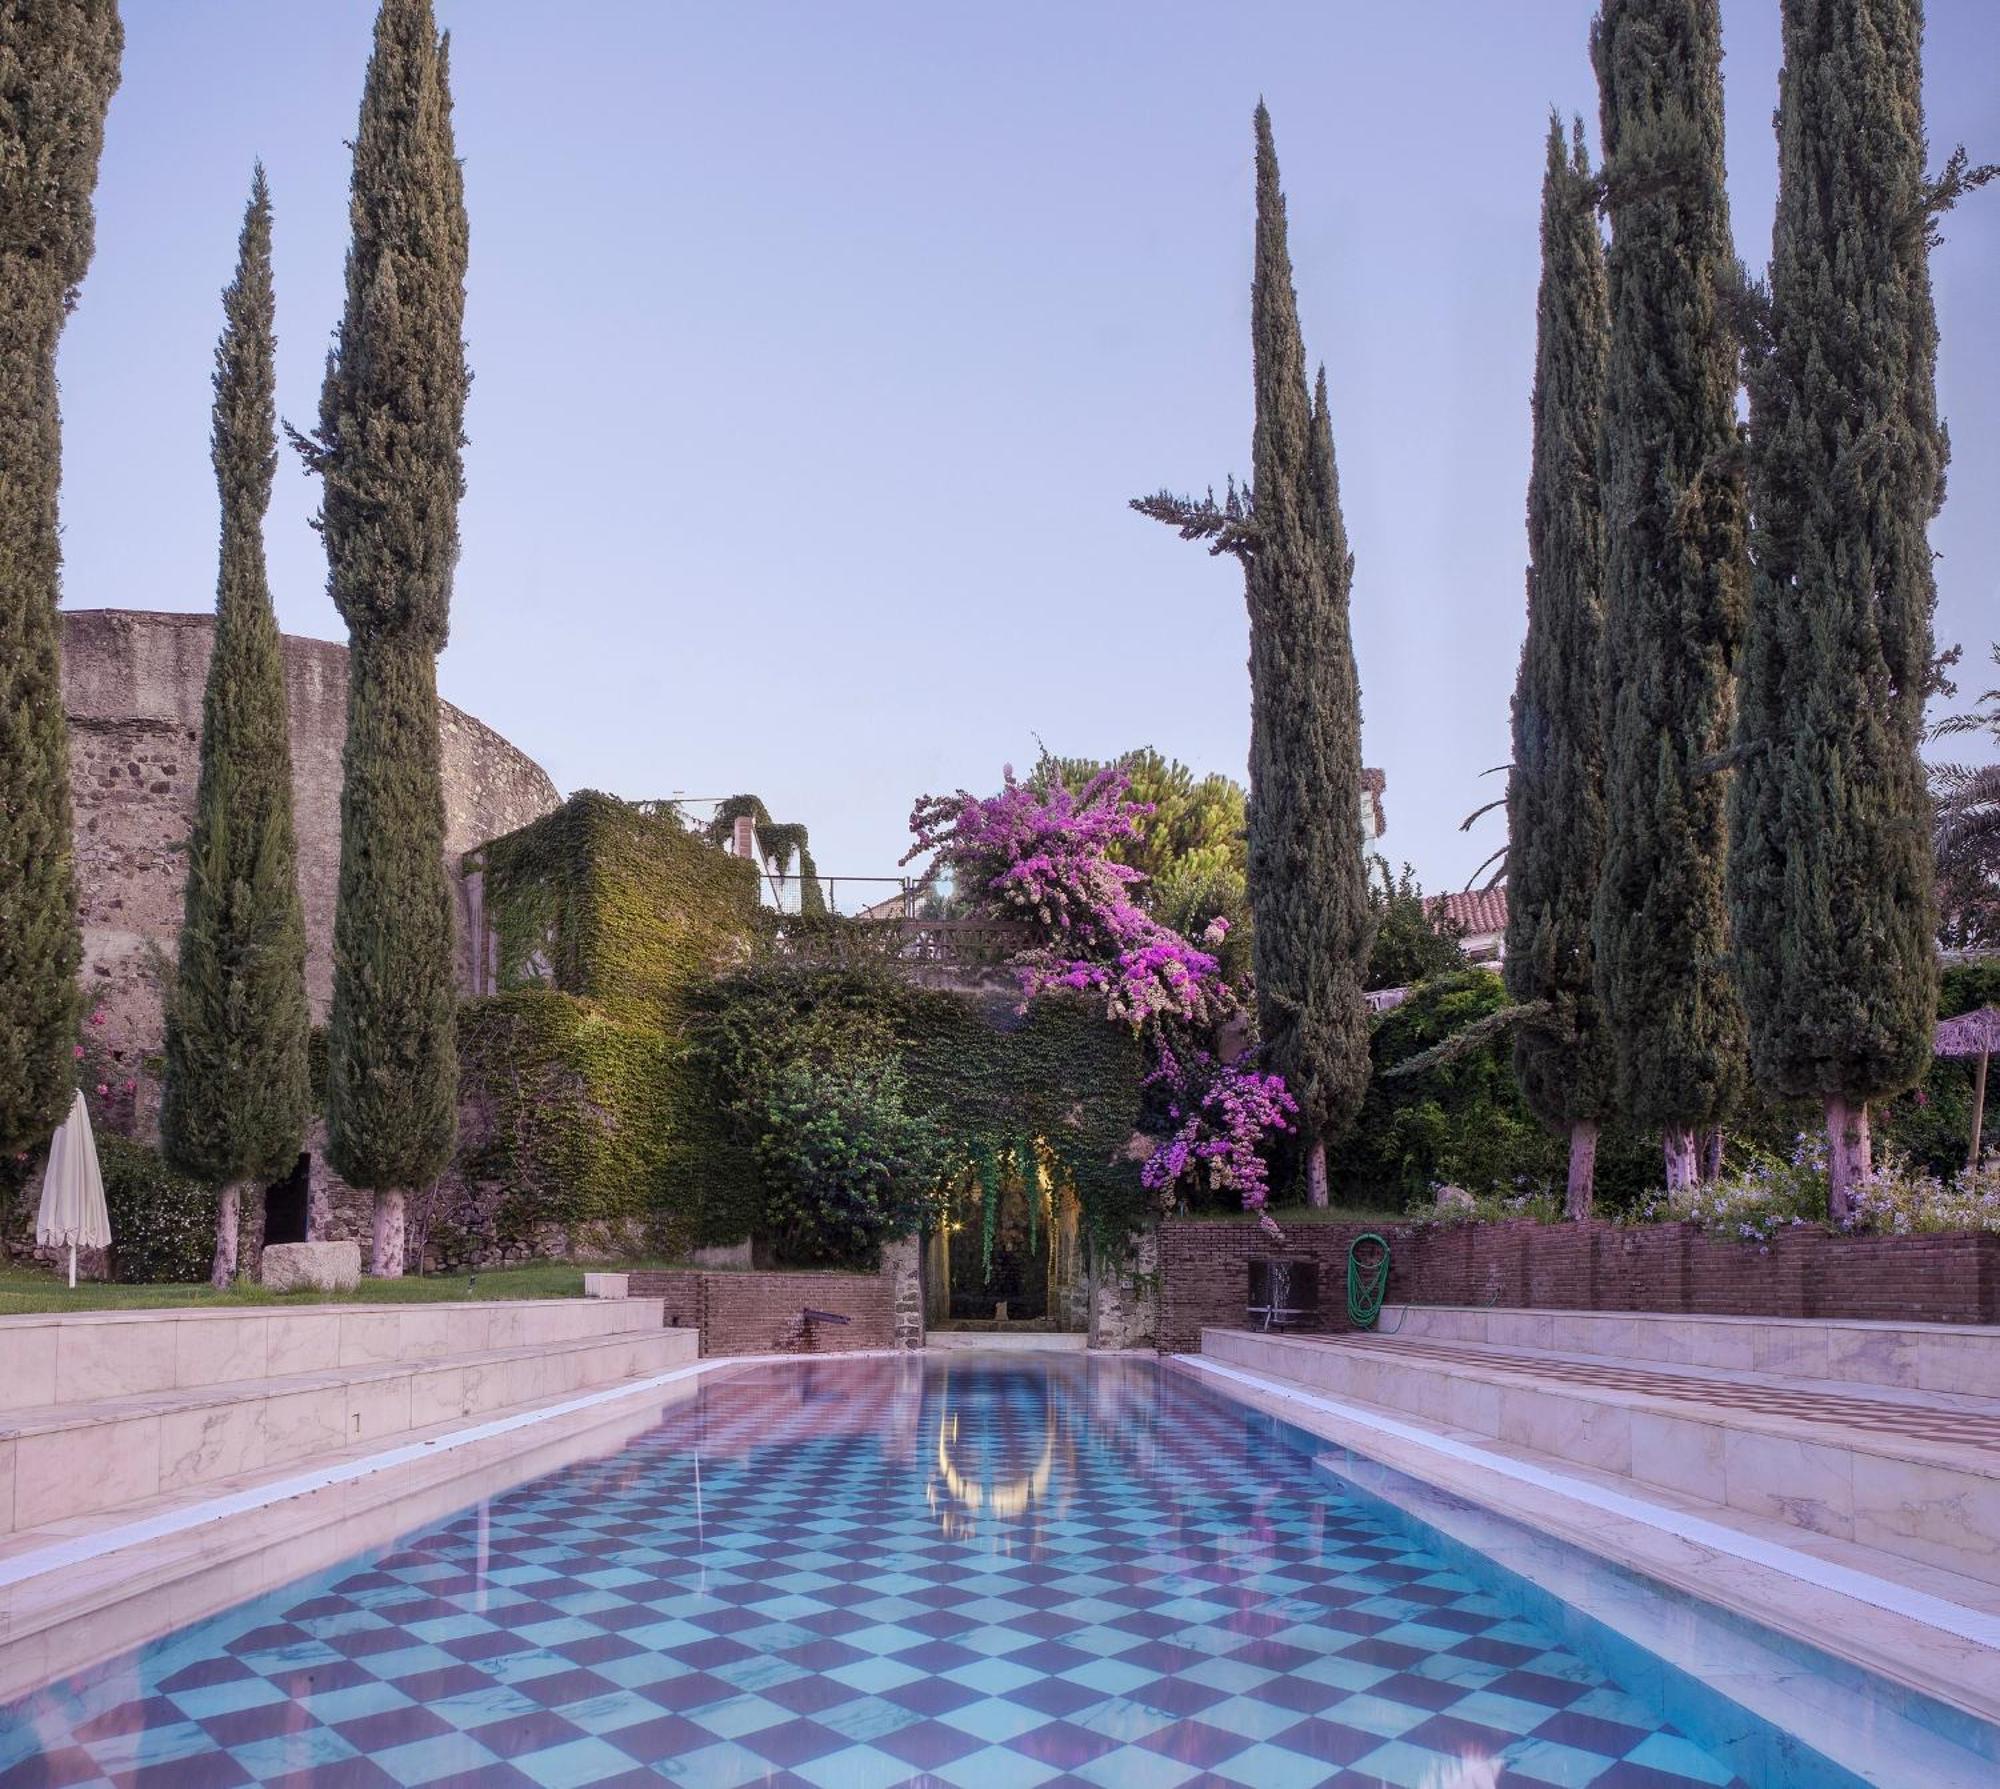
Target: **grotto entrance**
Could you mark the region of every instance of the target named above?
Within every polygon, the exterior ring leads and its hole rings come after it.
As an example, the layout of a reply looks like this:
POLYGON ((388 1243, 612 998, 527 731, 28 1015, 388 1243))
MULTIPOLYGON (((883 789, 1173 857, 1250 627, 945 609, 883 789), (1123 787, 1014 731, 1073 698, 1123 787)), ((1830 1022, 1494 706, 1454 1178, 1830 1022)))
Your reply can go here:
POLYGON ((947 1222, 927 1237, 923 1256, 927 1326, 947 1329, 1026 1328, 1066 1331, 1086 1328, 1086 1292, 1081 1270, 1077 1197, 1067 1185, 1049 1186, 1045 1174, 1002 1171, 985 1187, 975 1173, 955 1195, 947 1222))
POLYGON ((268 1187, 265 1192, 263 1240, 265 1245, 306 1242, 308 1238, 308 1204, 311 1155, 301 1152, 286 1178, 268 1187))

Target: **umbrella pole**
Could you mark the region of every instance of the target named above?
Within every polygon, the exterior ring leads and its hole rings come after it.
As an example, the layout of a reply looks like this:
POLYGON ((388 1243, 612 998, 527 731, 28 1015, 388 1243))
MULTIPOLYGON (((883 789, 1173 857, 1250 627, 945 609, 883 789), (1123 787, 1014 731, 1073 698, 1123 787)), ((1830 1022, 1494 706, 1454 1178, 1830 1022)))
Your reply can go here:
POLYGON ((1982 1049, 1975 1077, 1971 1145, 1967 1168, 1976 1169, 1980 1161, 1983 1123, 1983 1112, 1990 1052, 1982 1049))
POLYGON ((69 1289, 74 1290, 76 1286, 76 1245, 73 1240, 69 1247, 68 1274, 69 1289))

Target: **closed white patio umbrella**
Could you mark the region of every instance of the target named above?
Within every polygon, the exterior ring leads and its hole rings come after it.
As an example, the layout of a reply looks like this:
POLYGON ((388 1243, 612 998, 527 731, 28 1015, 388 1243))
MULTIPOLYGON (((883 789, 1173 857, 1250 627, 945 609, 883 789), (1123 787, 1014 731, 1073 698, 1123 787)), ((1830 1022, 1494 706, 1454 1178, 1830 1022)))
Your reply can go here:
POLYGON ((79 1090, 69 1114, 52 1138, 37 1222, 36 1238, 39 1245, 68 1249, 69 1287, 76 1286, 76 1256, 78 1247, 102 1249, 110 1246, 111 1236, 102 1183, 86 1101, 79 1090))

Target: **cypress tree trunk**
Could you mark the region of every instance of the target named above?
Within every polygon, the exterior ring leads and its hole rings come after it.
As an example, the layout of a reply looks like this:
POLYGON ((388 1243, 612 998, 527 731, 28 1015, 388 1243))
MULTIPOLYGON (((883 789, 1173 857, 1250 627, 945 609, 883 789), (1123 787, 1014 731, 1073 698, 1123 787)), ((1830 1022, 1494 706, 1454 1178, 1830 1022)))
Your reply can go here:
POLYGON ((1920 7, 1914 0, 1786 0, 1778 134, 1780 180, 1770 277, 1771 349, 1752 379, 1753 591, 1732 805, 1731 897, 1755 1077, 1772 1093, 1823 1100, 1829 1141, 1832 1216, 1843 1218, 1870 1163, 1867 1103, 1911 1087, 1929 1064, 1938 976, 1929 801, 1920 753, 1936 594, 1926 527, 1942 501, 1945 442, 1935 408, 1936 325, 1929 286, 1920 7))
POLYGON ((217 617, 204 697, 200 776, 190 839, 177 972, 166 1015, 161 1131, 163 1153, 180 1170, 219 1189, 214 1284, 225 1287, 236 1270, 244 1193, 287 1172, 301 1148, 310 1104, 305 929, 297 882, 288 719, 282 649, 268 584, 262 532, 277 459, 270 203, 260 165, 242 227, 235 280, 224 292, 225 326, 215 354, 212 452, 222 512, 217 617))
POLYGON ((1594 1173, 1600 1126, 1595 1120, 1579 1119, 1571 1125, 1565 1205, 1565 1216, 1573 1221, 1588 1218, 1592 1213, 1594 1197, 1594 1173))
POLYGON ((446 870, 434 660, 446 641, 462 476, 463 415, 468 379, 462 336, 467 229, 451 126, 447 46, 438 36, 429 0, 382 0, 355 143, 346 306, 323 391, 318 431, 300 447, 325 484, 320 526, 328 548, 330 590, 351 634, 350 685, 328 1078, 329 1159, 345 1179, 377 1194, 374 1272, 392 1277, 403 1272, 403 1192, 434 1178, 450 1159, 456 1126, 455 965, 451 896, 446 870))
POLYGON ((1844 1224, 1852 1214, 1855 1193, 1872 1169, 1872 1142, 1869 1111, 1867 1101, 1851 1101, 1836 1093, 1825 1098, 1825 1119, 1829 1142, 1830 1217, 1836 1224, 1844 1224))
POLYGON ((1256 400, 1253 446, 1256 543, 1246 568, 1253 712, 1248 813, 1248 859, 1260 1025, 1265 1049, 1300 1104, 1309 1203, 1327 1203, 1326 1151, 1357 1113, 1369 1076, 1367 1014, 1361 991, 1370 919, 1360 832, 1359 696, 1347 617, 1353 565, 1343 526, 1323 375, 1310 402, 1269 112, 1257 108, 1257 244, 1251 308, 1256 400))
POLYGON ((1745 516, 1735 405, 1738 351, 1719 299, 1735 275, 1725 190, 1717 0, 1606 0, 1591 41, 1601 88, 1611 246, 1607 261, 1611 324, 1600 461, 1608 535, 1605 592, 1606 842, 1594 915, 1595 980, 1612 1046, 1618 1104, 1632 1120, 1663 1131, 1669 1185, 1687 1184, 1697 1171, 1693 1130, 1724 1117, 1740 1087, 1743 1016, 1730 976, 1724 876, 1724 777, 1713 767, 1728 741, 1746 601, 1745 516))
POLYGON ((217 1240, 210 1283, 215 1290, 226 1290, 235 1276, 239 1260, 240 1220, 244 1188, 239 1183, 223 1187, 218 1196, 217 1240))
POLYGON ((1595 213, 1596 190, 1577 121, 1573 145, 1551 117, 1543 194, 1532 466, 1528 497, 1527 629, 1513 702, 1507 870, 1508 926, 1503 972, 1511 999, 1540 1013, 1515 1028, 1513 1061, 1526 1099, 1543 1122, 1572 1136, 1565 1214, 1580 1219, 1592 1211, 1597 1126, 1613 1110, 1606 1045, 1595 987, 1591 927, 1605 837, 1601 659, 1605 532, 1596 456, 1610 335, 1603 251, 1595 213))
POLYGON ((1726 1134, 1723 1126, 1717 1124, 1705 1127, 1700 1134, 1700 1178, 1705 1183, 1713 1183, 1721 1178, 1724 1160, 1726 1134))
POLYGON ((94 252, 93 196, 108 104, 118 84, 122 34, 114 0, 48 0, 0 7, 0 373, 0 887, 7 895, 0 921, 0 1152, 23 1152, 44 1142, 67 1112, 73 1093, 80 937, 77 928, 66 726, 60 676, 58 500, 61 445, 55 362, 61 328, 94 252))

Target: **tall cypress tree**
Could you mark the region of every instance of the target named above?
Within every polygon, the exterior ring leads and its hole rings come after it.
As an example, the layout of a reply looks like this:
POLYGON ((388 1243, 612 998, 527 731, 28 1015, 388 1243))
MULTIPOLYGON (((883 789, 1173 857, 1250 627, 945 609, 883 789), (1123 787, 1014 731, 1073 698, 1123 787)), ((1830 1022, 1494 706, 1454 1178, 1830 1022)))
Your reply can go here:
POLYGON ((300 446, 325 485, 319 524, 328 549, 330 592, 350 631, 350 680, 328 1073, 328 1159, 349 1183, 375 1192, 373 1271, 394 1277, 403 1271, 405 1191, 433 1179, 449 1161, 456 1130, 455 970, 452 898, 446 873, 435 658, 446 642, 462 483, 463 414, 469 379, 462 336, 467 237, 461 170, 453 148, 447 43, 438 36, 430 0, 382 0, 354 146, 345 309, 325 381, 318 430, 300 446))
POLYGON ((200 777, 192 832, 177 975, 167 1013, 161 1143, 175 1167, 220 1189, 213 1284, 224 1287, 235 1273, 242 1194, 288 1171, 301 1146, 309 1105, 305 929, 297 879, 283 654, 266 575, 263 530, 277 460, 270 202, 260 164, 242 228, 235 281, 224 292, 225 325, 216 353, 212 450, 222 509, 217 619, 204 702, 200 777))
POLYGON ((1926 528, 1941 503, 1945 442, 1935 404, 1936 325, 1928 275, 1919 0, 1786 0, 1778 133, 1780 180, 1770 276, 1771 346, 1752 379, 1753 584, 1732 805, 1731 905, 1756 1079, 1773 1093, 1823 1100, 1830 1145, 1833 1216, 1841 1218, 1870 1162, 1868 1103, 1908 1088, 1929 1064, 1938 970, 1929 805, 1920 753, 1936 594, 1926 528))
POLYGON ((1256 109, 1257 215, 1251 320, 1255 407, 1252 488, 1197 500, 1162 492, 1132 501, 1132 508, 1243 562, 1250 627, 1251 711, 1248 813, 1248 875, 1259 1020, 1265 1054, 1300 1101, 1309 1203, 1327 1203, 1326 1150, 1350 1125, 1366 1092, 1370 1068, 1364 983, 1373 927, 1362 844, 1359 687, 1348 624, 1353 562, 1344 528, 1323 369, 1310 396, 1287 241, 1286 216, 1268 110, 1256 109))
POLYGON ((11 1153, 41 1144, 60 1121, 72 1097, 79 958, 66 725, 60 675, 58 501, 61 441, 55 366, 59 336, 94 249, 93 195, 108 104, 118 82, 123 36, 114 0, 48 0, 44 5, 0 4, 0 1151, 11 1153))
POLYGON ((1723 301, 1735 272, 1724 179, 1718 0, 1605 0, 1591 42, 1601 88, 1606 200, 1613 231, 1607 266, 1611 326, 1600 461, 1608 535, 1605 588, 1606 842, 1594 918, 1596 983, 1612 1045, 1619 1105, 1634 1121, 1662 1129, 1670 1187, 1696 1178, 1695 1131, 1720 1123, 1740 1088, 1744 1017, 1729 972, 1724 882, 1726 777, 1718 771, 1733 721, 1733 678, 1748 606, 1742 452, 1736 425, 1737 347, 1723 301))
POLYGON ((1310 400, 1287 242, 1286 215, 1268 111, 1256 111, 1257 219, 1252 315, 1255 403, 1253 481, 1256 544, 1246 563, 1253 713, 1248 814, 1248 881, 1255 928, 1254 961, 1263 1046, 1300 1103, 1310 1203, 1327 1203, 1326 1151, 1357 1113, 1369 1076, 1367 1013, 1362 990, 1371 924, 1360 832, 1359 692, 1348 626, 1352 565, 1342 518, 1323 373, 1310 400))
POLYGON ((1512 710, 1512 764, 1508 788, 1508 924, 1503 976, 1513 1001, 1536 1012, 1515 1027, 1514 1062, 1524 1094, 1542 1121, 1569 1132, 1568 1212, 1581 1218, 1592 1206, 1597 1129, 1614 1108, 1594 975, 1591 928, 1605 834, 1601 657, 1606 538, 1596 457, 1610 335, 1604 257, 1595 211, 1596 189, 1578 120, 1572 145, 1551 116, 1543 191, 1532 461, 1528 497, 1527 628, 1512 710))

